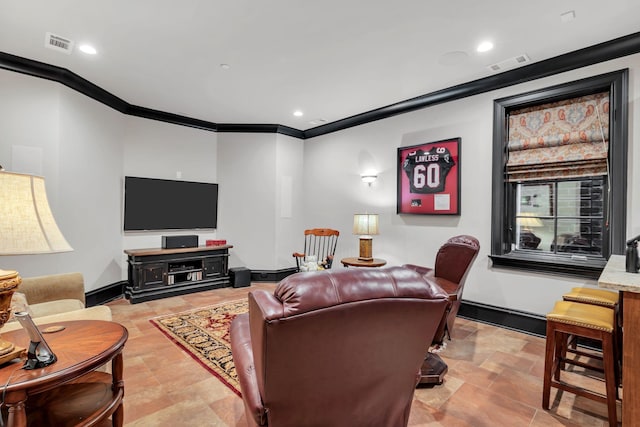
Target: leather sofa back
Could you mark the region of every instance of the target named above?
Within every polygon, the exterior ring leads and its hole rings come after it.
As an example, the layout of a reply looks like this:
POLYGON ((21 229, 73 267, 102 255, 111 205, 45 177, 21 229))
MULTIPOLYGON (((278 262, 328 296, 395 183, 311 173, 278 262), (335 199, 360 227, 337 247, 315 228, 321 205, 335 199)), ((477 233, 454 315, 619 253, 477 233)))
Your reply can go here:
POLYGON ((390 267, 382 269, 346 269, 294 274, 279 283, 273 294, 265 291, 255 291, 249 294, 249 323, 257 384, 269 424, 275 426, 329 425, 334 426, 357 426, 361 425, 406 426, 419 369, 448 303, 447 296, 437 285, 429 284, 416 272, 400 267, 390 267))

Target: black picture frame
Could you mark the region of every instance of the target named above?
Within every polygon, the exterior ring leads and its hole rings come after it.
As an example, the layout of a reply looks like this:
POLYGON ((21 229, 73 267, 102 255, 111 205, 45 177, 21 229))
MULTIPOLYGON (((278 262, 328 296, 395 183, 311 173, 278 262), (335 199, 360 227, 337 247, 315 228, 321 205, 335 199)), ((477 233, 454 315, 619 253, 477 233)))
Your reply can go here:
POLYGON ((397 153, 397 214, 434 215, 460 215, 461 195, 460 190, 461 154, 461 137, 442 140, 398 148, 397 153))

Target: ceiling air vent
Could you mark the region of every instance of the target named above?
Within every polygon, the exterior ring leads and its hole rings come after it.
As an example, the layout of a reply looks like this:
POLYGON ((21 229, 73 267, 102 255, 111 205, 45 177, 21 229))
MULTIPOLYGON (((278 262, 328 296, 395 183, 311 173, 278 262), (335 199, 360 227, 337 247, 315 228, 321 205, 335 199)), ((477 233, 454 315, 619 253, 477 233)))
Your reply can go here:
POLYGON ((45 38, 45 47, 62 52, 67 54, 71 54, 73 49, 74 42, 66 38, 47 32, 45 38))
POLYGON ((501 71, 512 68, 520 66, 530 62, 530 58, 525 54, 522 54, 498 63, 494 64, 488 66, 489 70, 494 72, 501 71))

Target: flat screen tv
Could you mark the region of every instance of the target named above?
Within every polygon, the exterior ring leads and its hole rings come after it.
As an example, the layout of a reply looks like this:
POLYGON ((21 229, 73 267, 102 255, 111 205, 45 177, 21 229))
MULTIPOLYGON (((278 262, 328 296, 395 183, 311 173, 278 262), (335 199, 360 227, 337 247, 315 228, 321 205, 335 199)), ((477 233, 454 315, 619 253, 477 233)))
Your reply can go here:
POLYGON ((158 179, 126 176, 124 184, 124 231, 171 230, 198 229, 216 229, 217 223, 218 184, 198 182, 158 179))

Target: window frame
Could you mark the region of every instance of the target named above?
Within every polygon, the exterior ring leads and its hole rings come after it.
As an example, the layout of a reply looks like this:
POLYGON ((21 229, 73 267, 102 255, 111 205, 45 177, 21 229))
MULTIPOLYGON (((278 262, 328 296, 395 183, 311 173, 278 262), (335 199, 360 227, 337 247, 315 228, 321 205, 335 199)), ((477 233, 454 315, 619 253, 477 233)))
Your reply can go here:
POLYGON ((492 186, 491 258, 494 267, 501 267, 558 274, 564 274, 588 278, 598 278, 611 254, 624 254, 626 238, 626 220, 628 121, 628 68, 617 71, 512 96, 494 100, 493 135, 492 186), (609 178, 607 183, 609 190, 609 226, 603 233, 603 258, 599 260, 593 259, 582 260, 551 253, 537 253, 533 251, 512 251, 511 247, 510 230, 515 213, 515 204, 509 203, 515 196, 515 185, 506 181, 507 142, 508 138, 508 113, 514 110, 586 95, 604 90, 610 91, 609 178))

